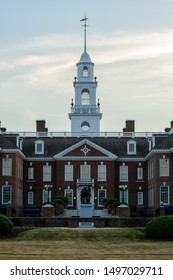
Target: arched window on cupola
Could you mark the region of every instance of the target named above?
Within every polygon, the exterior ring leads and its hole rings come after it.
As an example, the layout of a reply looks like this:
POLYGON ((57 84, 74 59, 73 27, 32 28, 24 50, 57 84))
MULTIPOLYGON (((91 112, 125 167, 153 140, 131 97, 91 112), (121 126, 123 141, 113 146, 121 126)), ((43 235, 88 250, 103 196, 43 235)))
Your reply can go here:
POLYGON ((81 95, 81 105, 89 105, 90 103, 90 94, 88 89, 83 89, 81 95))
POLYGON ((83 68, 83 76, 86 77, 88 76, 88 69, 85 65, 83 68))

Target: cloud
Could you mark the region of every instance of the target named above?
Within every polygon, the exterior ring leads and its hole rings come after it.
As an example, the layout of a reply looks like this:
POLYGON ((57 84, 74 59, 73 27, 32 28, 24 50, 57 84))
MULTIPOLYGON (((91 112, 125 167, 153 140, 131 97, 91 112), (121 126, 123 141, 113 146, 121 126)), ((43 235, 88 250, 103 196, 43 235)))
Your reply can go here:
MULTIPOLYGON (((173 30, 166 30, 156 33, 135 33, 93 34, 88 37, 88 51, 95 65, 95 70, 96 74, 99 78, 99 86, 98 93, 103 101, 104 108, 107 113, 114 112, 114 104, 124 107, 124 111, 129 111, 128 104, 129 97, 134 100, 134 104, 141 108, 142 103, 147 104, 148 100, 154 105, 156 99, 161 100, 163 91, 170 103, 173 86, 170 80, 173 74, 173 30)), ((19 107, 22 115, 31 120, 42 115, 49 117, 56 115, 62 116, 67 105, 74 95, 74 90, 72 86, 73 78, 76 74, 76 68, 75 64, 79 61, 83 49, 81 37, 74 34, 58 35, 52 35, 35 37, 17 44, 6 46, 2 50, 0 58, 0 72, 1 70, 0 82, 1 96, 7 96, 8 98, 3 100, 3 104, 9 105, 9 111, 19 107), (11 103, 8 96, 13 96, 11 103), (47 106, 49 99, 49 109, 47 106)), ((60 121, 59 125, 64 129, 64 125, 60 121)))

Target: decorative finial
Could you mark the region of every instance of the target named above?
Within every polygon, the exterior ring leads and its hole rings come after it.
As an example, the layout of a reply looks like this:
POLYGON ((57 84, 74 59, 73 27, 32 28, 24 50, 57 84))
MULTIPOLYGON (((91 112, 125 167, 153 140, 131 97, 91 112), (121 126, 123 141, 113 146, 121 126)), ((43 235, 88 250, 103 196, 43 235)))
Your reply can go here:
POLYGON ((98 98, 98 101, 97 106, 100 107, 100 102, 98 98))
POLYGON ((84 25, 82 25, 84 28, 84 52, 86 52, 86 29, 88 26, 86 23, 86 22, 88 19, 85 14, 85 17, 79 21, 84 21, 85 22, 84 25))
POLYGON ((71 101, 71 107, 75 106, 74 105, 73 98, 71 101))

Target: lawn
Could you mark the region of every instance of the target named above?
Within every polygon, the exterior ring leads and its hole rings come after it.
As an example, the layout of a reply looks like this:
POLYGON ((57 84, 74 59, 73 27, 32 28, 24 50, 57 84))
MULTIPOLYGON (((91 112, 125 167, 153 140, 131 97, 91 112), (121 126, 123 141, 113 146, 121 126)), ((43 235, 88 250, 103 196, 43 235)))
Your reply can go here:
POLYGON ((28 230, 18 235, 17 237, 13 238, 0 239, 0 259, 3 260, 68 260, 83 260, 87 259, 100 260, 135 260, 139 259, 148 260, 173 260, 173 241, 153 241, 145 239, 143 233, 137 229, 127 228, 82 229, 47 228, 38 228, 36 229, 28 230))

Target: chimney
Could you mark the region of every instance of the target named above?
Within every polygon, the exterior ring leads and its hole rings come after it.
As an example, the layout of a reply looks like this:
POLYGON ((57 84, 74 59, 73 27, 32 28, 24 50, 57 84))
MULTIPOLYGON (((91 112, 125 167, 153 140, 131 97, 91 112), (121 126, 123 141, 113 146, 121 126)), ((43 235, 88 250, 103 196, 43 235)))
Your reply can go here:
POLYGON ((48 130, 45 126, 45 122, 46 124, 45 120, 37 120, 36 123, 36 132, 48 132, 48 130))
POLYGON ((173 121, 170 122, 171 128, 173 128, 173 121))
POLYGON ((6 132, 6 128, 5 127, 1 127, 1 120, 0 123, 0 132, 6 132))
POLYGON ((133 120, 127 120, 126 122, 126 126, 127 127, 123 128, 123 132, 135 132, 135 121, 133 120))

